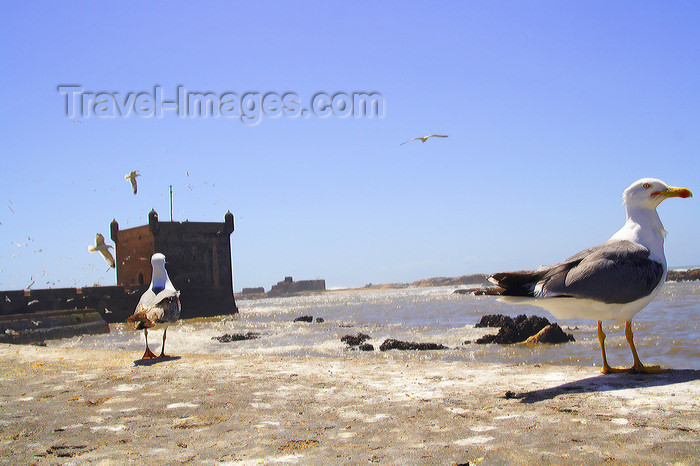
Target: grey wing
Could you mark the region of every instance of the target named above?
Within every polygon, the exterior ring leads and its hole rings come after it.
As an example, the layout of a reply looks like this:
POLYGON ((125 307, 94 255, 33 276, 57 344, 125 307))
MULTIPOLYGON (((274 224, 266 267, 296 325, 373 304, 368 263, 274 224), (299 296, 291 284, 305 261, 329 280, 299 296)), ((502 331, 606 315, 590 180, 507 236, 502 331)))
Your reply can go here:
POLYGON ((178 319, 180 314, 179 292, 167 289, 163 290, 156 294, 149 288, 142 296, 137 306, 135 314, 143 312, 145 317, 153 323, 159 323, 170 322, 178 319))
POLYGON ((180 312, 179 291, 168 289, 164 289, 154 296, 154 315, 156 323, 170 322, 176 320, 179 316, 180 312))
POLYGON ((179 318, 181 309, 179 298, 179 293, 173 296, 172 296, 161 302, 162 306, 159 306, 163 311, 161 316, 159 322, 171 322, 175 321, 179 318))
POLYGON ((579 253, 561 264, 554 266, 541 281, 542 296, 568 296, 584 299, 590 299, 607 303, 628 303, 647 296, 659 283, 663 277, 663 267, 661 263, 649 259, 650 253, 648 249, 627 241, 617 241, 606 243, 579 253))

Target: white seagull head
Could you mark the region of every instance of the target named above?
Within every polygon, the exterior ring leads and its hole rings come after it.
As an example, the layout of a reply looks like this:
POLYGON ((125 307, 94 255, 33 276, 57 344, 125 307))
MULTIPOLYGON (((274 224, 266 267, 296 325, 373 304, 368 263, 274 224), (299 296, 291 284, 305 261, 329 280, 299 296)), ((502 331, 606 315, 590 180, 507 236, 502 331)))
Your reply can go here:
POLYGON ((630 185, 623 193, 623 202, 627 209, 656 209, 663 200, 672 197, 676 197, 685 198, 692 197, 692 193, 689 189, 670 186, 664 182, 660 180, 652 178, 643 178, 630 185))
POLYGON ((161 253, 156 253, 151 256, 152 272, 152 276, 151 289, 155 292, 160 291, 167 288, 176 291, 168 276, 165 266, 165 256, 161 253))

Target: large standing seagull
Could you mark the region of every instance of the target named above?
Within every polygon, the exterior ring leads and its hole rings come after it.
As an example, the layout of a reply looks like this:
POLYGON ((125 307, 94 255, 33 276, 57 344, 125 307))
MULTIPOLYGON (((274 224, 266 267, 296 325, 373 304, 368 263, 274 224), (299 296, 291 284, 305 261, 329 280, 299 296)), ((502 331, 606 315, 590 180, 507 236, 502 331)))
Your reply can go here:
POLYGON ((530 304, 546 309, 559 319, 583 318, 596 320, 603 364, 600 372, 607 373, 629 370, 636 372, 662 372, 658 366, 644 366, 639 359, 633 340, 631 318, 650 303, 659 292, 666 278, 667 266, 663 245, 666 233, 655 208, 664 200, 671 197, 692 198, 692 192, 685 188, 672 187, 657 179, 645 178, 635 182, 623 192, 623 202, 626 207, 627 220, 624 226, 607 241, 599 245, 585 250, 555 265, 541 267, 535 271, 506 272, 493 275, 488 280, 505 289, 503 295, 531 298, 514 300, 506 298, 507 302, 530 304), (625 321, 625 335, 633 355, 634 365, 629 369, 608 366, 604 344, 605 336, 601 325, 604 320, 625 321))
POLYGON ((152 269, 152 279, 148 290, 142 295, 133 315, 128 318, 127 322, 133 323, 136 330, 144 329, 146 344, 146 349, 142 359, 149 359, 157 357, 149 350, 147 338, 148 329, 157 326, 164 326, 163 342, 159 358, 167 357, 164 352, 164 348, 168 324, 175 321, 179 318, 181 308, 179 298, 180 292, 175 289, 168 276, 165 266, 165 256, 160 253, 154 253, 151 259, 152 269))

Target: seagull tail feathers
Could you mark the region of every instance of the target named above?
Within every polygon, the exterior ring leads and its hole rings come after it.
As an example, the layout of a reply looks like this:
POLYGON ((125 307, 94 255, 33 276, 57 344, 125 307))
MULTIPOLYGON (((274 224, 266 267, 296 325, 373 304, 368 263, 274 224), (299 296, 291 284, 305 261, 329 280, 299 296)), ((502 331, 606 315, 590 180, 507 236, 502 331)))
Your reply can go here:
POLYGON ((537 271, 522 271, 497 273, 487 278, 490 282, 504 289, 503 296, 533 297, 536 284, 545 274, 547 270, 539 270, 537 271))
POLYGON ((138 330, 152 327, 155 325, 146 315, 148 310, 143 310, 143 311, 136 313, 131 316, 127 318, 126 322, 135 324, 134 325, 135 330, 138 330))

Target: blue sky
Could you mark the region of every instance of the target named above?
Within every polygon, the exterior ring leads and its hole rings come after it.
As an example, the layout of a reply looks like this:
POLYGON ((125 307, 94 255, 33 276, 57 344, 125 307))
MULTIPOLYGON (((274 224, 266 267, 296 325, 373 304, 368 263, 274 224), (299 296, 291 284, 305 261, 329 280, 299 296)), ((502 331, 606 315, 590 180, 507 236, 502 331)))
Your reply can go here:
MULTIPOLYGON (((109 222, 115 217, 123 229, 143 224, 151 207, 168 220, 168 185, 174 185, 174 220, 221 221, 229 208, 237 220, 231 239, 235 287, 270 286, 289 274, 298 279, 325 278, 329 288, 535 267, 556 261, 609 238, 625 221, 620 195, 635 179, 648 176, 700 192, 700 4, 693 2, 470 2, 244 2, 2 3, 0 21, 4 39, 0 45, 0 140, 4 175, 0 193, 0 289, 37 288, 116 283, 99 255, 86 252, 97 231, 109 237, 109 222), (180 118, 172 111, 159 117, 67 117, 58 85, 79 84, 85 92, 152 93, 157 84, 171 100, 180 84, 192 92, 297 94, 305 108, 315 93, 377 92, 384 100, 383 117, 264 117, 254 126, 233 118, 180 118), (123 174, 140 169, 139 194, 133 196, 123 174), (404 140, 434 132, 450 137, 401 145, 404 140)), ((700 265, 700 206, 695 199, 665 201, 658 210, 667 230, 666 253, 669 266, 700 265)))

